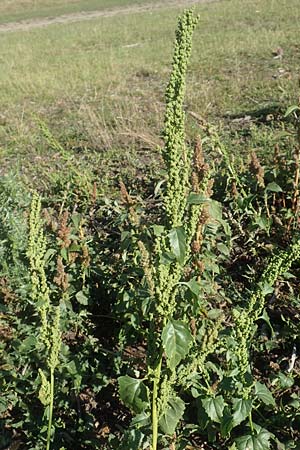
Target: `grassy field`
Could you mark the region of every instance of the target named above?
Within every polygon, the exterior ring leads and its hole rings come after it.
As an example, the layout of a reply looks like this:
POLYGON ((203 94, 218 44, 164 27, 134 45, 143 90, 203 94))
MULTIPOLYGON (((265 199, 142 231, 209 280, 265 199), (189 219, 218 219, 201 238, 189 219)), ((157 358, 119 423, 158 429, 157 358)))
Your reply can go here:
POLYGON ((299 18, 299 0, 224 0, 198 3, 199 23, 190 10, 159 0, 153 9, 133 8, 147 1, 1 1, 1 22, 82 11, 131 6, 131 14, 118 14, 70 23, 54 23, 21 31, 0 27, 0 159, 0 450, 92 450, 181 450, 185 449, 230 450, 300 450, 299 350, 300 190, 299 18))
MULTIPOLYGON (((1 99, 1 124, 0 131, 2 163, 2 172, 19 166, 32 179, 32 161, 39 161, 34 167, 34 174, 42 172, 45 185, 55 180, 55 168, 62 174, 64 165, 60 163, 60 156, 51 150, 43 138, 37 122, 43 120, 77 164, 83 163, 88 177, 102 177, 110 186, 111 168, 117 171, 125 165, 131 171, 152 159, 159 140, 163 110, 163 94, 169 71, 174 24, 181 9, 166 7, 158 11, 94 20, 87 22, 64 25, 52 25, 46 28, 23 32, 1 33, 0 38, 2 50, 0 79, 1 99)), ((223 129, 232 129, 232 117, 259 116, 262 120, 279 107, 286 106, 298 95, 299 47, 296 39, 299 20, 298 0, 263 2, 256 0, 246 1, 230 0, 198 6, 201 20, 194 39, 194 50, 189 77, 186 109, 215 122, 221 122, 223 129), (274 59, 272 53, 278 46, 284 50, 283 59, 274 59)), ((242 143, 243 151, 266 139, 265 126, 256 127, 255 119, 252 123, 253 137, 242 143)), ((29 13, 30 3, 3 2, 1 6, 3 12, 19 8, 29 13)), ((93 1, 62 3, 66 7, 95 8, 93 1)), ((198 131, 197 120, 188 118, 191 136, 198 131)), ((29 14, 43 11, 38 1, 29 14)), ((230 139, 234 137, 236 125, 234 123, 230 139)), ((130 2, 115 2, 120 6, 130 2)), ((101 2, 101 8, 109 3, 101 2)))
POLYGON ((155 3, 159 0, 78 0, 46 0, 2 0, 0 4, 0 23, 6 23, 10 21, 25 20, 44 17, 53 16, 84 11, 101 10, 109 8, 122 7, 133 5, 139 5, 147 3, 155 3))

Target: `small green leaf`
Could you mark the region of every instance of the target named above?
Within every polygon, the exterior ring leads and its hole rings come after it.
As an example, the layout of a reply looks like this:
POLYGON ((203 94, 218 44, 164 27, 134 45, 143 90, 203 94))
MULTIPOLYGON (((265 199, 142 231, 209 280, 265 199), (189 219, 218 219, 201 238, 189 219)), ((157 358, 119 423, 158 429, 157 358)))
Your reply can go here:
POLYGON ((225 404, 224 400, 222 396, 219 396, 215 397, 208 397, 201 400, 204 409, 211 420, 218 423, 221 423, 223 412, 225 405, 225 404))
POLYGON ((169 399, 168 403, 159 420, 159 425, 161 429, 165 434, 169 435, 173 435, 176 429, 177 425, 179 421, 182 417, 185 409, 185 404, 178 396, 173 398, 169 399))
POLYGON ((200 294, 201 290, 199 283, 197 282, 195 278, 193 278, 187 282, 182 282, 179 284, 186 286, 189 290, 195 299, 198 299, 200 294))
POLYGON ((149 411, 147 412, 143 412, 139 414, 138 414, 132 419, 131 424, 133 426, 136 428, 140 428, 146 426, 150 424, 150 415, 149 411))
POLYGON ((280 372, 276 374, 276 377, 274 381, 278 383, 282 389, 288 389, 293 386, 294 382, 293 376, 289 375, 288 376, 281 372, 280 372))
POLYGON ((276 404, 275 400, 272 395, 272 394, 268 388, 263 384, 259 382, 256 382, 255 385, 255 395, 266 405, 270 405, 274 407, 276 406, 276 404))
POLYGON ((234 426, 236 426, 243 422, 249 415, 250 412, 252 408, 252 401, 249 399, 234 399, 233 402, 233 412, 234 412, 233 416, 234 426))
POLYGON ((215 220, 219 222, 222 221, 222 207, 221 203, 215 200, 210 200, 210 202, 208 204, 208 208, 209 216, 215 220))
POLYGON ((187 203, 189 204, 196 205, 200 205, 205 203, 210 200, 209 199, 201 194, 194 193, 190 193, 187 199, 187 203))
POLYGON ((282 192, 282 188, 276 183, 274 182, 269 183, 266 187, 265 190, 265 191, 278 192, 282 192))
POLYGON ((88 305, 88 297, 86 297, 86 296, 82 291, 78 291, 80 292, 77 292, 75 296, 77 301, 82 305, 88 305))
POLYGON ((230 252, 230 250, 228 246, 227 247, 224 243, 221 243, 217 244, 217 247, 220 252, 221 253, 226 256, 229 256, 230 252))
POLYGON ((125 405, 132 409, 135 413, 139 414, 145 411, 145 410, 149 404, 148 393, 148 389, 141 380, 135 379, 127 375, 118 378, 120 396, 125 405))
POLYGON ((167 362, 170 368, 174 369, 179 363, 187 354, 191 343, 193 338, 192 337, 189 329, 186 324, 180 321, 170 320, 164 328, 162 332, 162 341, 163 345, 167 358, 167 362))
POLYGON ((180 264, 183 264, 184 262, 185 257, 187 248, 186 241, 186 236, 183 227, 176 227, 170 231, 168 235, 169 237, 171 249, 177 260, 180 264))
POLYGON ((272 436, 268 431, 260 427, 256 426, 255 432, 252 434, 245 435, 235 439, 235 443, 238 450, 270 450, 270 439, 272 436))
POLYGON ((153 225, 152 227, 154 235, 156 236, 160 236, 164 233, 165 227, 160 225, 153 225))

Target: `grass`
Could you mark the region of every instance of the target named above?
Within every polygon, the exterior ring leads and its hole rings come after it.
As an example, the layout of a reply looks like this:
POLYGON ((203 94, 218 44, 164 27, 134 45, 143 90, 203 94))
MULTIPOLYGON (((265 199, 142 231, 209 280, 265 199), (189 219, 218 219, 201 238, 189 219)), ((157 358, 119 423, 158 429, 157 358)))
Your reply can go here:
MULTIPOLYGON (((164 148, 165 170, 162 175, 160 151, 165 104, 164 94, 170 71, 173 32, 179 10, 165 6, 159 11, 121 16, 0 35, 3 50, 0 86, 3 93, 0 102, 1 175, 14 174, 0 179, 0 221, 2 238, 0 244, 0 330, 4 363, 1 367, 0 449, 42 443, 47 432, 40 403, 34 398, 40 385, 39 400, 49 390, 40 370, 46 370, 51 382, 48 446, 54 428, 52 449, 73 448, 138 449, 152 437, 153 447, 177 448, 242 449, 249 445, 263 450, 296 448, 299 441, 299 361, 294 359, 298 350, 299 267, 290 265, 299 259, 299 118, 297 110, 284 121, 285 107, 296 102, 299 48, 296 40, 299 17, 296 0, 267 2, 230 0, 199 6, 201 17, 194 39, 193 56, 188 71, 187 93, 183 107, 189 119, 187 140, 192 141, 204 122, 206 131, 203 143, 193 144, 194 156, 185 150, 181 98, 168 89, 164 148), (45 348, 38 334, 37 317, 48 304, 28 301, 40 273, 41 289, 47 291, 46 275, 53 305, 61 305, 62 319, 49 320, 46 328, 50 357, 58 348, 58 329, 62 332, 61 353, 52 366, 45 358, 45 348), (30 220, 32 249, 27 246, 29 188, 42 190, 43 211, 30 220), (282 59, 273 59, 272 51, 279 46, 285 51, 282 59), (152 385, 152 433, 147 426, 152 385), (128 428, 132 411, 137 412, 136 429, 128 428), (42 243, 41 222, 47 231, 47 252, 42 243), (270 162, 256 156, 272 154, 276 143, 278 150, 270 162), (57 365, 54 397, 54 365, 57 365), (161 180, 154 190, 152 181, 161 180), (191 180, 187 177, 192 163, 191 180), (51 428, 53 401, 54 420, 51 428)), ((177 69, 186 65, 179 57, 174 85, 181 85, 177 69)))
MULTIPOLYGON (((48 148, 36 123, 36 116, 45 121, 59 141, 68 149, 78 165, 85 168, 88 177, 97 178, 100 174, 108 183, 104 189, 111 189, 110 176, 112 167, 119 166, 116 155, 122 152, 122 167, 126 166, 132 175, 137 173, 145 160, 156 160, 155 149, 160 142, 158 138, 163 111, 163 94, 169 71, 171 48, 170 36, 180 9, 167 7, 151 13, 140 13, 65 25, 53 25, 46 28, 0 35, 3 68, 0 74, 1 101, 1 123, 0 127, 1 153, 4 162, 2 172, 19 165, 28 178, 42 172, 44 184, 48 185, 58 169, 60 177, 62 166, 59 155, 48 148)), ((199 5, 200 23, 194 38, 194 52, 190 68, 186 109, 221 124, 223 129, 231 132, 231 138, 236 139, 236 127, 231 116, 242 117, 264 109, 269 112, 280 103, 289 104, 295 96, 299 65, 299 47, 296 39, 300 14, 297 0, 286 2, 276 0, 266 3, 255 0, 247 0, 242 3, 238 0, 199 5), (285 50, 283 59, 273 59, 272 51, 279 46, 285 50)), ((261 125, 242 146, 244 151, 253 146, 252 138, 260 143, 264 141, 266 129, 261 125)), ((191 118, 189 128, 190 137, 198 131, 198 122, 191 118)), ((36 2, 36 11, 42 11, 36 2)), ((72 3, 62 3, 69 7, 72 3)))
POLYGON ((83 11, 99 11, 105 9, 109 9, 128 6, 134 4, 136 5, 148 3, 154 3, 159 0, 78 0, 45 0, 2 0, 0 4, 0 23, 6 23, 12 21, 26 20, 34 18, 51 17, 59 16, 63 14, 76 13, 83 11))

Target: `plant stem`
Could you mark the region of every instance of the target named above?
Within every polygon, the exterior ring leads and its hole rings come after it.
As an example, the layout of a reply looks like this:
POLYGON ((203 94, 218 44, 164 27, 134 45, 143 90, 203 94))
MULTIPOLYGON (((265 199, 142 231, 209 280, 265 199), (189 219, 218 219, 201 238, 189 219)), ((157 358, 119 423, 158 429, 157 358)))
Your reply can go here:
POLYGON ((158 415, 157 406, 158 390, 160 379, 162 363, 162 353, 161 353, 159 361, 154 373, 153 389, 152 404, 152 450, 157 450, 158 434, 158 415))
POLYGON ((51 367, 50 372, 50 395, 49 414, 48 424, 47 441, 46 450, 50 450, 51 438, 52 424, 53 414, 54 394, 54 371, 51 367))
POLYGON ((249 418, 249 423, 252 434, 254 431, 254 429, 252 417, 252 411, 250 411, 248 418, 249 418))

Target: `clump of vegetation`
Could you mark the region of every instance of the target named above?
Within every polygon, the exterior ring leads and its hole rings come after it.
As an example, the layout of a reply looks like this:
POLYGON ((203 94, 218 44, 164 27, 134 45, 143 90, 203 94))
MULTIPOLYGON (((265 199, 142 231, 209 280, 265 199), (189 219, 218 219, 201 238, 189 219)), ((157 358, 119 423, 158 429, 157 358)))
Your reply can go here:
MULTIPOLYGON (((290 139, 276 144, 273 157, 261 160, 254 150, 249 161, 236 161, 219 137, 218 129, 202 119, 197 141, 186 143, 184 106, 186 73, 191 52, 192 35, 198 20, 190 9, 179 18, 174 48, 173 66, 166 92, 166 107, 162 154, 164 166, 163 177, 144 201, 120 181, 121 202, 98 199, 95 191, 85 195, 83 204, 74 206, 67 193, 58 207, 52 203, 49 195, 43 211, 40 195, 33 194, 30 209, 28 195, 22 188, 16 192, 7 180, 0 182, 2 205, 0 212, 1 234, 1 333, 3 337, 1 371, 1 449, 13 443, 23 449, 103 448, 112 449, 150 450, 198 448, 242 450, 298 449, 300 416, 298 347, 300 336, 297 321, 299 317, 299 185, 300 125, 298 104, 289 108, 285 117, 290 139), (16 240, 16 229, 23 239, 16 240)), ((49 131, 43 127, 47 140, 53 140, 49 131)))

